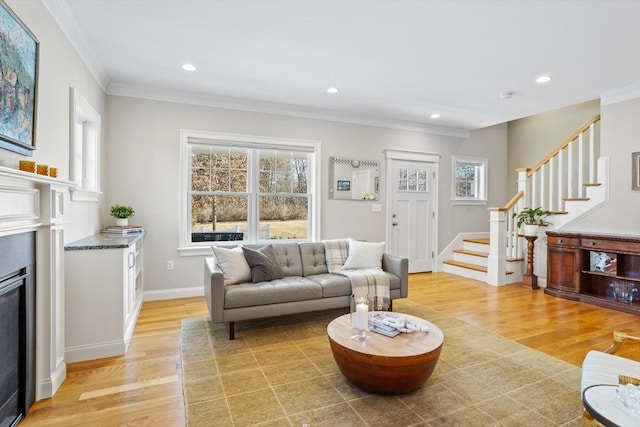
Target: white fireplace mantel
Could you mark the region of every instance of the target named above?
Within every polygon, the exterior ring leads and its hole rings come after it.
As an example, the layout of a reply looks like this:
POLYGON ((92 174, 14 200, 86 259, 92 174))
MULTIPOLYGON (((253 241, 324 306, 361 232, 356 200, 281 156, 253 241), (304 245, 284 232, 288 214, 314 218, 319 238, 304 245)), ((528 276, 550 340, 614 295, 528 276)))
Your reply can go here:
POLYGON ((75 183, 0 166, 0 236, 36 231, 36 400, 52 397, 66 377, 64 325, 64 233, 65 193, 76 185, 75 183))

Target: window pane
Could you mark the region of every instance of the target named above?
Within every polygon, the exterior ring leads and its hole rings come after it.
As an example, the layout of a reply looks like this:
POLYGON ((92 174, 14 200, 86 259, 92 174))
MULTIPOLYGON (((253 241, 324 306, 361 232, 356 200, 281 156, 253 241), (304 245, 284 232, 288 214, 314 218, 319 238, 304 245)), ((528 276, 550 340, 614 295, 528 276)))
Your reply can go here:
POLYGON ((229 191, 229 173, 228 169, 213 169, 211 176, 211 191, 222 191, 226 192, 229 191))
POLYGON ((211 166, 210 146, 192 145, 192 167, 197 168, 202 168, 209 169, 211 166))
POLYGON ((259 196, 259 210, 260 214, 259 229, 259 234, 261 239, 308 239, 308 197, 280 196, 259 196))
POLYGON ((428 184, 427 186, 428 181, 427 176, 427 171, 419 171, 418 174, 418 191, 423 192, 427 192, 428 190, 428 184))
POLYGON ((269 171, 261 171, 259 181, 259 191, 262 193, 275 193, 275 183, 273 180, 274 174, 269 171))
POLYGON ((209 169, 194 168, 192 171, 191 182, 192 180, 192 187, 191 185, 193 191, 209 191, 211 182, 211 173, 209 169))
POLYGON ((247 220, 248 196, 217 196, 207 195, 205 196, 192 196, 192 233, 213 233, 213 235, 201 236, 192 235, 193 241, 215 241, 242 240, 247 230, 248 225, 247 220), (242 236, 238 234, 242 232, 242 236))
POLYGON ((308 183, 307 179, 308 175, 308 159, 306 154, 302 153, 294 153, 293 157, 291 161, 292 171, 292 177, 291 175, 292 183, 292 192, 294 193, 303 194, 307 193, 307 187, 308 183))
POLYGON ((247 170, 230 170, 230 191, 235 192, 247 192, 247 170))

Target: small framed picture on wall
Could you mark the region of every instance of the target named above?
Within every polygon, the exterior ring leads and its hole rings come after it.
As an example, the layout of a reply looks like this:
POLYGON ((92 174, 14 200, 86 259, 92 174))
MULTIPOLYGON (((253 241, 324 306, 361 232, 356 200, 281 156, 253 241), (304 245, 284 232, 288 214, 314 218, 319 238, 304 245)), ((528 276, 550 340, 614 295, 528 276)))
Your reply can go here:
POLYGON ((632 190, 640 191, 640 152, 633 152, 632 155, 632 190))
POLYGON ((337 190, 340 191, 350 191, 350 181, 348 180, 338 180, 337 183, 337 190))

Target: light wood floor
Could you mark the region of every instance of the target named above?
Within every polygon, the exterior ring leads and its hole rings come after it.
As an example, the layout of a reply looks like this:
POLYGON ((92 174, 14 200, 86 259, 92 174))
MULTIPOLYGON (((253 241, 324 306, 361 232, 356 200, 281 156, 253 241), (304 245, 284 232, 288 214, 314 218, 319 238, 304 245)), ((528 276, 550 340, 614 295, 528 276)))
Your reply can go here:
MULTIPOLYGON (((203 297, 162 301, 145 302, 128 352, 125 356, 78 363, 68 365, 67 378, 53 398, 37 402, 21 425, 28 426, 52 425, 81 426, 184 426, 184 418, 181 380, 180 341, 180 319, 207 315, 203 297)), ((603 349, 610 345, 612 330, 623 330, 640 334, 640 317, 545 295, 541 289, 534 291, 522 285, 514 285, 498 288, 444 273, 411 274, 409 290, 409 300, 449 314, 561 359, 579 366, 589 349, 603 349)), ((628 344, 618 354, 640 361, 640 345, 628 344)))

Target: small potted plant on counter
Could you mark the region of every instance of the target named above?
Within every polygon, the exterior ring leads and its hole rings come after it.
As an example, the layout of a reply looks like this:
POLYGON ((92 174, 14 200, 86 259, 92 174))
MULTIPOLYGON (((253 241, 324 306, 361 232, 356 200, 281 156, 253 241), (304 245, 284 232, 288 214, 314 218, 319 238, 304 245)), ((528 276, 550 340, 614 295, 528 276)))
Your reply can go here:
POLYGON ((128 226, 128 218, 134 215, 135 211, 131 206, 127 206, 118 204, 116 204, 110 207, 110 215, 116 219, 116 225, 119 226, 124 227, 128 226))
POLYGON ((513 215, 516 219, 518 228, 522 228, 523 234, 527 236, 533 236, 537 235, 538 227, 550 224, 544 219, 552 212, 541 209, 541 206, 536 208, 527 208, 513 215))

